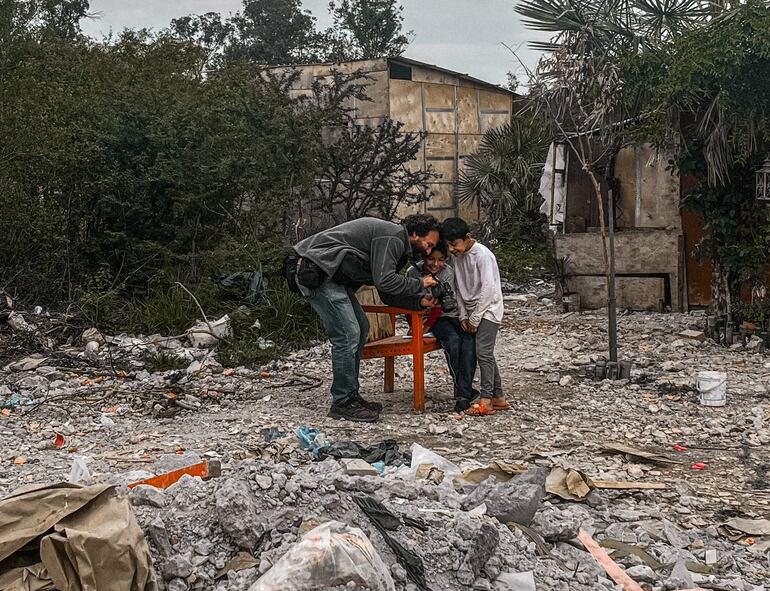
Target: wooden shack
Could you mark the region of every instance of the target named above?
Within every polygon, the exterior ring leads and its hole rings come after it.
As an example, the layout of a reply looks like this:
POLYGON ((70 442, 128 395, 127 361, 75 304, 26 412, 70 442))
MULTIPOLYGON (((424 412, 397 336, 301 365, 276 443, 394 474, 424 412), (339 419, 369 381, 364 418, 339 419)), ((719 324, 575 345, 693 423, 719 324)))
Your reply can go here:
MULTIPOLYGON (((681 185, 679 176, 670 171, 667 155, 658 153, 653 147, 645 144, 625 146, 615 157, 614 167, 615 189, 615 242, 617 307, 634 310, 687 311, 690 304, 696 304, 688 299, 687 280, 688 268, 695 263, 690 250, 686 249, 680 210, 681 185)), ((607 305, 606 281, 599 229, 599 212, 595 191, 578 158, 567 145, 555 146, 558 154, 556 172, 547 178, 549 186, 540 185, 546 201, 553 194, 558 216, 552 214, 556 258, 569 257, 571 276, 567 278, 568 290, 579 294, 582 307, 589 309, 602 308, 607 305)), ((607 187, 602 185, 605 215, 609 214, 607 187)))
POLYGON ((377 124, 387 117, 402 122, 404 132, 422 132, 426 134, 421 151, 413 165, 424 170, 431 169, 440 176, 428 187, 429 197, 418 209, 432 214, 441 219, 458 215, 475 220, 479 214, 476 208, 459 203, 457 185, 464 158, 476 151, 486 130, 507 124, 511 119, 515 94, 509 90, 464 74, 402 57, 339 63, 312 64, 272 68, 273 71, 300 72, 290 92, 295 96, 310 95, 315 82, 329 78, 333 69, 343 73, 361 72, 367 76, 367 91, 370 101, 356 101, 353 105, 357 122, 377 124))

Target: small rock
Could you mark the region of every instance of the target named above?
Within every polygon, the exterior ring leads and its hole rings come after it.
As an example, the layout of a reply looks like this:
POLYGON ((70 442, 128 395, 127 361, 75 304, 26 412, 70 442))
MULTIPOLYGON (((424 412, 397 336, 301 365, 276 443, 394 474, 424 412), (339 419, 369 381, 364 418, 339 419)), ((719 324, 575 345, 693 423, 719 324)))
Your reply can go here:
POLYGON ((85 347, 84 354, 88 360, 94 362, 98 360, 99 356, 99 352, 100 346, 98 342, 94 341, 89 341, 85 347))
POLYGON ((175 578, 167 583, 166 587, 166 591, 187 591, 189 588, 185 580, 180 578, 175 578))
POLYGON ((165 562, 163 568, 163 576, 165 580, 170 580, 176 578, 181 578, 183 579, 190 576, 193 570, 193 566, 189 555, 183 554, 185 555, 176 555, 168 558, 165 562))
POLYGON ((263 475, 255 475, 255 481, 261 490, 268 490, 272 487, 273 483, 273 479, 271 477, 263 475))
POLYGON ((569 385, 573 382, 573 377, 569 375, 565 375, 567 376, 563 376, 559 381, 559 384, 561 387, 565 387, 569 385))
POLYGON ((648 566, 643 564, 628 568, 626 571, 629 577, 635 581, 645 583, 652 583, 656 581, 655 572, 648 566))

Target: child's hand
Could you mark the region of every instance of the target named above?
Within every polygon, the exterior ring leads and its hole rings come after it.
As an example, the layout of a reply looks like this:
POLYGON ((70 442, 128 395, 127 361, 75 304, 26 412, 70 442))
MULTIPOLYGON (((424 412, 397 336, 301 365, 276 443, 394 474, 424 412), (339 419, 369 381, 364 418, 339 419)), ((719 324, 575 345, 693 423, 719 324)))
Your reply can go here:
POLYGON ((469 320, 466 319, 461 321, 461 327, 463 331, 469 334, 476 334, 478 329, 478 327, 472 325, 469 321, 469 320))
POLYGON ((422 282, 425 289, 438 285, 438 282, 433 276, 429 275, 425 275, 427 276, 424 276, 422 282))
POLYGON ((434 298, 431 296, 424 296, 420 301, 420 305, 424 308, 430 308, 434 306, 435 304, 434 298))

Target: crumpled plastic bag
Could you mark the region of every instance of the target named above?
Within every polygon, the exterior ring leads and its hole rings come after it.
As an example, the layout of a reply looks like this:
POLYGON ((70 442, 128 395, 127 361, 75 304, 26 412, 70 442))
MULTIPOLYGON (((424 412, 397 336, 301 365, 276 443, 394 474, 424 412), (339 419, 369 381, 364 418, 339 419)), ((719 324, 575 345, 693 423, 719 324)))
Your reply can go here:
POLYGON ((375 591, 395 591, 395 586, 389 571, 365 534, 359 529, 350 527, 340 522, 329 521, 311 530, 251 587, 248 591, 314 591, 353 583, 358 586, 375 591))

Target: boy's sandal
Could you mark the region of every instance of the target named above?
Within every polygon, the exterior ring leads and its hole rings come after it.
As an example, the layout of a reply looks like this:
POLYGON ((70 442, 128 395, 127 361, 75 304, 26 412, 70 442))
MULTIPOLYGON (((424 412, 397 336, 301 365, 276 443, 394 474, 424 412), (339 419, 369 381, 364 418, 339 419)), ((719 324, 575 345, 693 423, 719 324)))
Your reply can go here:
POLYGON ((492 408, 480 403, 473 403, 469 408, 464 411, 466 415, 471 416, 487 416, 492 415, 496 412, 492 408))
POLYGON ((511 410, 512 408, 508 401, 502 398, 502 402, 492 402, 492 409, 496 411, 504 411, 511 410))

